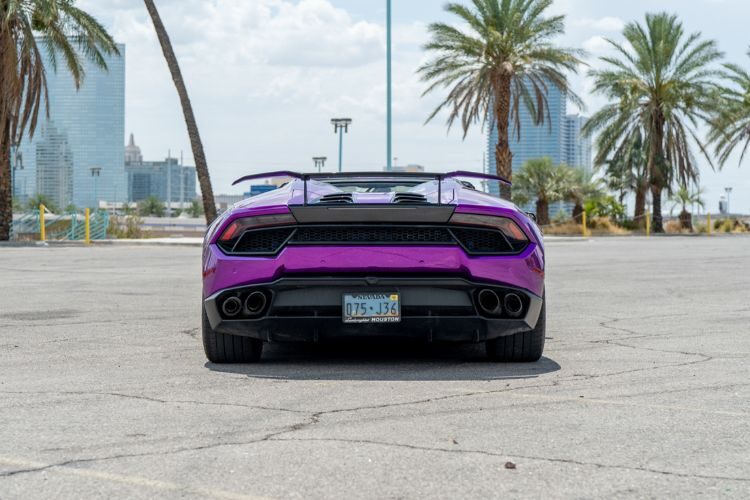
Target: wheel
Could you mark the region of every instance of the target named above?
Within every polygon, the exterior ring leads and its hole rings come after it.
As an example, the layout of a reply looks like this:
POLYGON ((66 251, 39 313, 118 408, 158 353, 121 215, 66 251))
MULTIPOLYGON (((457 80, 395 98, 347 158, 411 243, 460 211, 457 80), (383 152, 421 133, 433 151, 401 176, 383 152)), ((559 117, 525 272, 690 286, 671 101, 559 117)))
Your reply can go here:
POLYGON ((261 357, 263 347, 263 343, 261 340, 217 333, 212 329, 204 308, 202 312, 202 334, 204 349, 207 358, 210 362, 220 364, 255 363, 259 361, 261 357))
POLYGON ((546 332, 546 298, 543 303, 538 322, 534 330, 492 340, 486 342, 486 349, 488 357, 493 361, 508 362, 536 362, 541 358, 544 348, 546 332))

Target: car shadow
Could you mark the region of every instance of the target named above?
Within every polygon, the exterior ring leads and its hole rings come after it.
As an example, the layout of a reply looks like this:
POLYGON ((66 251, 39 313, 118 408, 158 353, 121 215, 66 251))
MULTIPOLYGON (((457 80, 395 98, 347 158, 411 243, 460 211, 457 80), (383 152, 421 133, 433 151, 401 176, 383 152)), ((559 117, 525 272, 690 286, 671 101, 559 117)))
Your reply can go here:
POLYGON ((367 339, 359 339, 317 344, 266 344, 261 362, 257 364, 225 365, 206 363, 205 367, 214 372, 240 374, 253 378, 291 380, 357 380, 380 381, 435 381, 532 379, 562 369, 558 363, 546 357, 535 363, 498 363, 488 361, 483 345, 465 344, 427 344, 401 340, 367 339))

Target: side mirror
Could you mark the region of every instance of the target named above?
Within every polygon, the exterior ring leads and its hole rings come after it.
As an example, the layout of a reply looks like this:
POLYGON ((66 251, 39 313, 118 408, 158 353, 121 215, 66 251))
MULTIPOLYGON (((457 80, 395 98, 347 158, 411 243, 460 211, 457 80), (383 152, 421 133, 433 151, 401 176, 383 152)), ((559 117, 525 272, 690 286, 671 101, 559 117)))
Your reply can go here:
POLYGON ((537 217, 534 213, 528 212, 527 211, 527 216, 533 221, 536 223, 537 223, 537 217))

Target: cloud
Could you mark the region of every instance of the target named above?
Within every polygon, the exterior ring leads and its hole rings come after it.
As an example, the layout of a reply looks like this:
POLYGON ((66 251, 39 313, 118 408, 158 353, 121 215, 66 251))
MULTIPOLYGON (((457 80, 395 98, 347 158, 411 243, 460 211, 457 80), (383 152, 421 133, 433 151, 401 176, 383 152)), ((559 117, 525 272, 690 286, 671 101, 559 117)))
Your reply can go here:
POLYGON ((598 31, 611 32, 620 32, 625 26, 626 22, 617 17, 606 16, 597 19, 589 18, 582 18, 573 20, 571 25, 575 28, 585 28, 598 31))
POLYGON ((586 40, 583 44, 583 48, 590 54, 596 56, 602 55, 612 49, 612 47, 603 36, 593 36, 586 40))

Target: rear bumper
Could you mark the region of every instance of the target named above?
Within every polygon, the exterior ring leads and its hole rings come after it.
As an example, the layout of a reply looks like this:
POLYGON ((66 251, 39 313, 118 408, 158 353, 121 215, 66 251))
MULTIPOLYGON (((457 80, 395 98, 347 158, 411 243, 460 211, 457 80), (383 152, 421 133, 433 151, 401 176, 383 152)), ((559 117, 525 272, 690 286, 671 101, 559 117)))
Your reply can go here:
POLYGON ((325 278, 284 278, 268 283, 221 290, 204 300, 204 307, 212 328, 218 333, 249 337, 269 342, 315 342, 326 338, 347 337, 403 337, 437 341, 479 342, 533 330, 537 324, 542 306, 542 298, 527 291, 511 286, 473 282, 460 278, 392 277, 329 277, 325 278), (341 303, 343 293, 358 293, 399 292, 402 300, 402 319, 400 323, 388 324, 346 324, 342 322, 341 303), (524 299, 523 315, 516 319, 504 317, 496 318, 481 314, 476 304, 478 289, 490 288, 501 293, 517 293, 524 299), (229 296, 243 297, 251 291, 262 291, 269 296, 269 304, 257 318, 227 319, 220 310, 220 304, 229 296))

